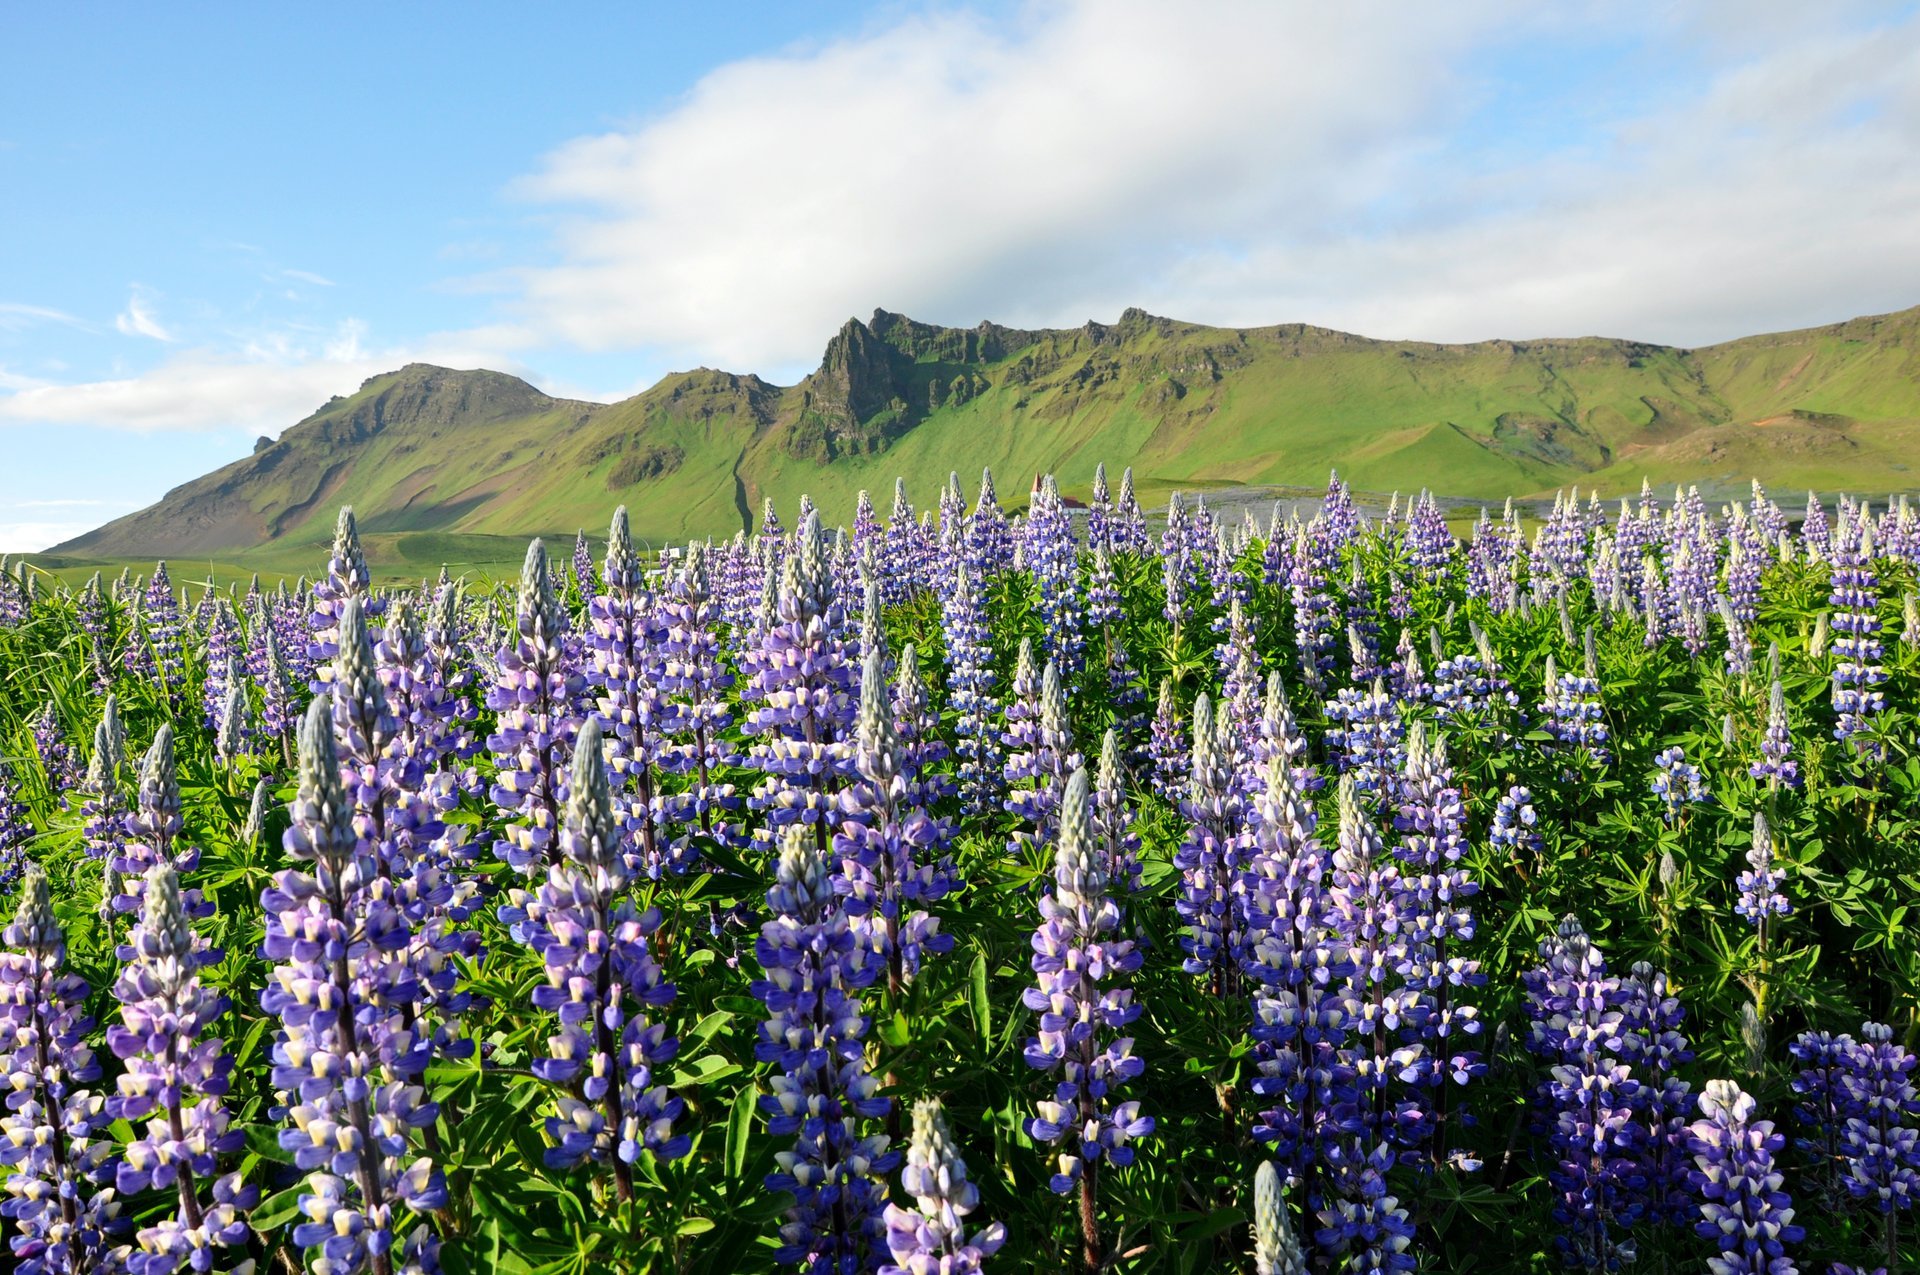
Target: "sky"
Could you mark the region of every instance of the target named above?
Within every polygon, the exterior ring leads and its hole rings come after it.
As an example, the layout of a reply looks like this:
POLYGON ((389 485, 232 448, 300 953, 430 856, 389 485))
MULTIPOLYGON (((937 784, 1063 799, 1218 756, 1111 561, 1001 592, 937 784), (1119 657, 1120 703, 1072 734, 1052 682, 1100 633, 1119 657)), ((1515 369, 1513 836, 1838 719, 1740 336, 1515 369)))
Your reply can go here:
POLYGON ((160 498, 168 488, 229 462, 371 376, 413 360, 512 371, 551 393, 606 401, 637 393, 669 371, 702 365, 796 381, 845 319, 884 308, 935 323, 1070 327, 1132 307, 1222 326, 1307 322, 1384 338, 1446 341, 1602 334, 1688 346, 1920 305, 1920 4, 1724 2, 1410 5, 1058 0, 969 4, 759 4, 379 5, 346 1, 324 6, 10 5, 0 18, 0 553, 39 549, 160 498))

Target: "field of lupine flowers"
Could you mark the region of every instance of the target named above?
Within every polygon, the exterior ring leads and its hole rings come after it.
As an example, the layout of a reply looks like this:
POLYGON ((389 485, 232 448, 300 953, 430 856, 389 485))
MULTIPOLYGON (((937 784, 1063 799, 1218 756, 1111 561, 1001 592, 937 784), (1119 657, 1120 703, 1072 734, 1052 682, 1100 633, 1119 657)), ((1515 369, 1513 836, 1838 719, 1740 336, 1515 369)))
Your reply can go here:
POLYGON ((1906 1271, 1918 1261, 1920 760, 1915 758, 1920 520, 1905 504, 1707 505, 1696 491, 1606 507, 1571 495, 1530 536, 1509 510, 1456 541, 1429 496, 1365 517, 1337 478, 1312 519, 1219 525, 1201 503, 1148 525, 1130 490, 1100 477, 1082 515, 1045 480, 1020 517, 954 481, 925 516, 898 490, 886 519, 863 497, 843 532, 809 506, 728 543, 641 549, 617 512, 609 536, 557 562, 535 541, 519 580, 375 589, 348 511, 313 583, 221 591, 153 573, 69 587, 21 566, 0 571, 0 861, 8 914, 0 965, 3 1211, 18 1271, 855 1272, 1906 1271))

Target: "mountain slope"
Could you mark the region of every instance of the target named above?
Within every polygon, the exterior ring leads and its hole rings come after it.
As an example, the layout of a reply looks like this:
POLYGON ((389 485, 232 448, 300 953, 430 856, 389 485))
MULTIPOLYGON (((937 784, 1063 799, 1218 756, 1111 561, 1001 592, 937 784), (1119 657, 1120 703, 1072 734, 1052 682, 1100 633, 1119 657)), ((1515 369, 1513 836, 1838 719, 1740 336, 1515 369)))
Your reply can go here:
POLYGON ((819 368, 794 387, 709 369, 673 374, 639 395, 611 406, 551 398, 509 375, 409 365, 327 405, 248 457, 171 492, 160 502, 56 548, 69 556, 245 555, 265 547, 322 543, 339 504, 352 503, 370 536, 519 535, 601 527, 615 503, 628 504, 637 534, 657 542, 750 527, 767 496, 786 509, 805 491, 832 510, 868 488, 884 512, 896 473, 923 507, 953 469, 972 487, 982 466, 992 466, 1015 504, 1033 474, 1056 470, 1080 488, 1097 462, 1133 466, 1145 499, 1179 485, 1320 484, 1334 466, 1355 486, 1491 499, 1575 484, 1604 491, 1635 491, 1642 479, 1743 484, 1750 475, 1790 488, 1905 487, 1920 452, 1920 309, 1690 350, 1605 338, 1439 344, 1379 341, 1301 324, 1225 330, 1128 311, 1116 323, 1057 330, 936 327, 882 311, 847 323, 829 342, 819 368))

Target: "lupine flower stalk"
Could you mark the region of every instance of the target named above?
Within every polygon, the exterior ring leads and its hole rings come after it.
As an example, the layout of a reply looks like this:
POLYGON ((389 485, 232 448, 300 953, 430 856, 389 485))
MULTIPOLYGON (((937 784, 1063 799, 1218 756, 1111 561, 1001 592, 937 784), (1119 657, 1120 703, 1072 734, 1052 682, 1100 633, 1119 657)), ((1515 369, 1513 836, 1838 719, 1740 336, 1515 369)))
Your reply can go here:
POLYGON ((1117 1089, 1144 1074, 1144 1062, 1132 1053, 1133 1039, 1119 1035, 1140 1013, 1124 981, 1139 968, 1142 959, 1132 940, 1121 935, 1119 911, 1099 870, 1089 813, 1089 790, 1085 770, 1076 770, 1064 785, 1052 883, 1040 901, 1041 923, 1033 938, 1032 966, 1038 982, 1024 993, 1024 1004, 1039 1015, 1037 1035, 1028 1041, 1024 1056, 1031 1067, 1061 1076, 1051 1098, 1039 1103, 1026 1131, 1036 1142, 1060 1148, 1050 1186, 1058 1195, 1079 1189, 1083 1265, 1090 1275, 1105 1259, 1096 1204, 1102 1166, 1126 1167, 1134 1160, 1132 1141, 1152 1133, 1154 1120, 1140 1114, 1138 1101, 1113 1102, 1117 1089))
POLYGON ((1006 1241, 1005 1227, 997 1222, 971 1229, 964 1219, 979 1208, 979 1191, 970 1180, 937 1099, 923 1099, 914 1106, 912 1131, 901 1183, 916 1205, 911 1211, 888 1203, 884 1216, 891 1262, 882 1264, 878 1275, 977 1275, 1006 1241))
POLYGON ((1694 1189, 1700 1199, 1697 1233, 1715 1244, 1717 1252, 1706 1263, 1711 1275, 1794 1275, 1797 1269, 1786 1255, 1786 1245, 1802 1240, 1805 1230, 1793 1223, 1794 1209, 1774 1160, 1786 1141, 1769 1121, 1756 1119, 1757 1103, 1730 1080, 1710 1080, 1699 1098, 1700 1118, 1688 1128, 1688 1145, 1698 1168, 1692 1174, 1694 1189))
POLYGON ((536 1077, 565 1089, 548 1124, 547 1164, 567 1170, 588 1162, 611 1167, 620 1201, 632 1199, 632 1170, 644 1150, 662 1161, 676 1158, 689 1150, 690 1138, 672 1129, 685 1104, 658 1081, 657 1069, 676 1055, 678 1042, 648 1013, 671 1005, 676 988, 664 979, 648 942, 663 920, 657 909, 638 910, 627 894, 634 877, 604 762, 599 718, 589 718, 578 735, 560 843, 562 861, 549 867, 538 889, 514 891, 514 904, 524 915, 519 929, 542 962, 547 984, 533 990, 532 1005, 558 1017, 547 1057, 531 1064, 536 1077))
POLYGON ((423 1218, 447 1204, 445 1180, 429 1158, 411 1158, 412 1141, 438 1114, 418 1083, 431 1054, 429 1039, 405 1025, 406 981, 393 981, 389 953, 407 943, 406 918, 392 903, 372 850, 355 831, 353 806, 342 788, 330 695, 322 693, 311 704, 300 727, 299 786, 284 844, 297 865, 279 872, 261 897, 267 928, 263 953, 272 964, 261 1007, 282 1022, 272 1050, 274 1085, 286 1095, 280 1144, 308 1176, 292 1240, 340 1275, 436 1271, 438 1240, 423 1218))
POLYGON ((1308 1268, 1305 1254, 1293 1229, 1282 1193, 1281 1179, 1272 1162, 1263 1161, 1256 1171, 1253 1226, 1256 1275, 1307 1275, 1308 1268))
POLYGON ((544 544, 536 538, 529 546, 519 581, 513 633, 497 657, 497 676, 487 695, 487 705, 498 713, 496 732, 486 740, 498 767, 491 798, 508 820, 493 850, 524 876, 534 876, 560 859, 555 836, 565 801, 565 777, 578 724, 572 708, 585 683, 563 648, 566 618, 553 592, 544 544))
POLYGON ((138 1255, 128 1258, 128 1269, 139 1275, 163 1275, 183 1265, 203 1271, 224 1260, 215 1250, 244 1247, 252 1233, 244 1215, 257 1199, 257 1189, 246 1185, 238 1173, 220 1174, 220 1160, 244 1146, 245 1132, 232 1124, 223 1098, 230 1088, 233 1060, 216 1030, 228 1007, 226 998, 202 980, 201 971, 221 956, 194 932, 175 871, 163 862, 147 870, 141 916, 126 945, 133 952, 113 988, 122 1020, 107 1030, 107 1046, 126 1064, 117 1095, 107 1100, 106 1112, 115 1119, 147 1123, 143 1135, 128 1143, 115 1180, 119 1192, 130 1196, 148 1188, 173 1189, 178 1199, 174 1214, 137 1232, 138 1255))
POLYGON ((860 944, 833 887, 830 855, 799 822, 784 827, 774 883, 766 897, 771 917, 763 926, 755 948, 764 974, 751 988, 768 1010, 754 1055, 775 1068, 760 1104, 773 1137, 795 1139, 792 1149, 777 1153, 778 1169, 766 1178, 767 1189, 793 1194, 774 1260, 819 1275, 866 1269, 886 1243, 884 1178, 899 1160, 882 1132, 862 1133, 862 1125, 885 1118, 891 1105, 865 1066, 864 1038, 870 1025, 858 996, 885 968, 872 949, 860 944))
POLYGON ((114 1172, 104 1099, 86 1086, 100 1079, 101 1069, 88 1042, 95 1023, 82 1012, 89 988, 82 977, 66 969, 66 939, 55 917, 45 875, 36 866, 28 870, 14 922, 0 936, 8 949, 0 955, 0 1051, 8 1082, 7 1116, 0 1118, 0 1163, 10 1168, 0 1213, 14 1220, 20 1233, 10 1240, 20 1275, 81 1275, 114 1269, 110 1237, 124 1230, 112 1183, 114 1172))
POLYGON ((953 938, 939 932, 937 919, 915 906, 938 901, 956 885, 950 863, 937 860, 940 826, 912 801, 882 666, 884 655, 877 649, 868 655, 862 682, 855 749, 858 780, 840 792, 842 820, 834 840, 843 878, 835 885, 844 895, 862 943, 881 953, 887 964, 889 991, 897 998, 910 976, 918 973, 924 954, 951 950, 953 938))

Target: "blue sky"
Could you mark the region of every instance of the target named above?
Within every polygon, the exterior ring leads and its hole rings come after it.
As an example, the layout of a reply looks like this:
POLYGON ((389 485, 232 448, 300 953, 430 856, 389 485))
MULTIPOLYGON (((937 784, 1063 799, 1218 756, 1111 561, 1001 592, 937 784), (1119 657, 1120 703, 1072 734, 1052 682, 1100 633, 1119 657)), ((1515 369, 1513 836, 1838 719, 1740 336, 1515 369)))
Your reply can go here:
POLYGON ((9 459, 0 488, 0 552, 37 548, 154 499, 377 372, 412 359, 513 370, 552 392, 607 399, 635 392, 672 368, 705 363, 790 380, 805 372, 840 319, 881 306, 935 321, 1073 324, 1132 306, 1220 324, 1309 321, 1382 336, 1452 340, 1598 332, 1689 344, 1920 304, 1920 24, 1913 5, 1531 6, 1495 3, 1389 8, 1054 0, 972 5, 524 6, 11 6, 0 20, 0 436, 9 459))

